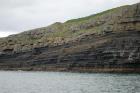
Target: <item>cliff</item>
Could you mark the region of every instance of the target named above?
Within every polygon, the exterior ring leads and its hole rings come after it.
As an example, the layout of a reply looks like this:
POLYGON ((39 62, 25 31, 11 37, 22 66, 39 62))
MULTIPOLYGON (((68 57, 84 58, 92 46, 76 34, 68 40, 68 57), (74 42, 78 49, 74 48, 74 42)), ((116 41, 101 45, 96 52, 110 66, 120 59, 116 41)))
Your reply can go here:
POLYGON ((137 4, 124 6, 123 6, 102 12, 97 14, 82 18, 70 20, 63 23, 57 22, 49 26, 31 30, 18 34, 9 36, 5 38, 0 38, 0 69, 3 70, 43 70, 66 71, 75 71, 98 72, 140 72, 140 3, 137 4))

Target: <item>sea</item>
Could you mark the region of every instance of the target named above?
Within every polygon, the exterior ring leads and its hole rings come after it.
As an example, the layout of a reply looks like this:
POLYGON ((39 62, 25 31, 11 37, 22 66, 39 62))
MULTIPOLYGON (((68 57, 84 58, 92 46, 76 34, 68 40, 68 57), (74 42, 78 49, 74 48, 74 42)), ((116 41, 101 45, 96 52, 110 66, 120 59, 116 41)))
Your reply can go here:
POLYGON ((32 72, 20 71, 0 71, 0 93, 140 93, 140 74, 132 74, 110 73, 81 73, 63 72, 44 72, 42 71, 38 72, 30 71, 32 72))

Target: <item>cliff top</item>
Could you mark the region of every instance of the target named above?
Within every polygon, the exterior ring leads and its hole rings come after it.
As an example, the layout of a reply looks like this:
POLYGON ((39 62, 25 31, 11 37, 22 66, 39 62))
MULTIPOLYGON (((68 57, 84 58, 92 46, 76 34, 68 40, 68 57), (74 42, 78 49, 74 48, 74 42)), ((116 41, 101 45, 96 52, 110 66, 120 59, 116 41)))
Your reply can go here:
POLYGON ((30 50, 37 47, 54 46, 62 45, 62 44, 75 41, 75 40, 79 40, 83 38, 84 38, 85 35, 89 35, 93 34, 98 35, 103 35, 107 33, 110 33, 115 32, 113 33, 124 31, 131 31, 140 30, 140 23, 139 25, 140 17, 140 3, 136 4, 123 6, 115 8, 96 14, 86 17, 77 19, 69 20, 63 23, 57 22, 49 26, 35 29, 29 31, 23 32, 19 34, 9 36, 5 38, 1 38, 0 41, 0 51, 4 51, 4 50, 8 49, 15 52, 26 51, 30 50))

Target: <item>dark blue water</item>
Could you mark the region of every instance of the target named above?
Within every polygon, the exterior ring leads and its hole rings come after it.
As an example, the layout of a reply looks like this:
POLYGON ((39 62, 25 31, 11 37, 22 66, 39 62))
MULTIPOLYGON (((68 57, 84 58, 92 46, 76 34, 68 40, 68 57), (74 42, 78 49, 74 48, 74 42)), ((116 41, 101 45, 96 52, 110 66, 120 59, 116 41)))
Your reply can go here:
POLYGON ((10 72, 0 71, 0 93, 140 93, 140 75, 138 74, 98 74, 92 73, 94 74, 82 73, 74 73, 56 72, 10 72))

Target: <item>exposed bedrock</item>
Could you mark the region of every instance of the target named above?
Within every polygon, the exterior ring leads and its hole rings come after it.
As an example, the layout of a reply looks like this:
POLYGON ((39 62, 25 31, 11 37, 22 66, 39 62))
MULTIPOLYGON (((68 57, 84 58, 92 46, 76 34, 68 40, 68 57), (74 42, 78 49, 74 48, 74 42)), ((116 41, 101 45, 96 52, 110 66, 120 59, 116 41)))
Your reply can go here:
POLYGON ((0 69, 3 70, 42 70, 65 71, 74 71, 97 72, 140 72, 140 3, 132 5, 124 6, 116 8, 94 15, 82 18, 66 21, 68 22, 62 23, 57 22, 49 26, 32 30, 15 35, 12 35, 8 37, 0 39, 0 69))
MULTIPOLYGON (((89 69, 94 71, 94 69, 102 68, 103 69, 113 69, 111 68, 118 69, 129 69, 138 70, 140 67, 140 32, 136 31, 137 32, 125 32, 98 37, 98 38, 95 42, 94 37, 95 36, 91 36, 91 40, 85 39, 87 38, 84 39, 79 42, 65 44, 60 46, 52 47, 48 47, 36 48, 31 51, 19 53, 11 53, 11 52, 3 54, 0 55, 0 65, 1 69, 11 69, 40 70, 58 70, 65 70, 67 71, 80 68, 89 69)), ((8 52, 8 51, 9 50, 5 51, 8 52)))

